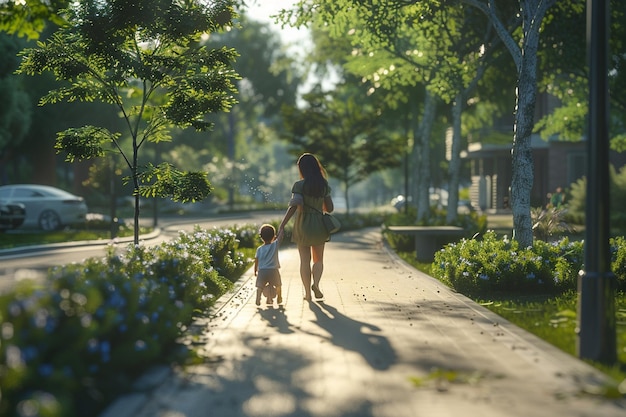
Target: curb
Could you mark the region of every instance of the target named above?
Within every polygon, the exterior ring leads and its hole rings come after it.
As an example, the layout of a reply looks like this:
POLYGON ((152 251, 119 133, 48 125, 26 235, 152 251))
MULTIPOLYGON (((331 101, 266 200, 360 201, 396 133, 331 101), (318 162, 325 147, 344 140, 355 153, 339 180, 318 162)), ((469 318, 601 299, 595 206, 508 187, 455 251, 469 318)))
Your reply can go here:
MULTIPOLYGON (((0 250, 0 258, 43 251, 50 250, 72 248, 86 246, 103 246, 111 244, 130 243, 134 242, 134 237, 130 236, 130 237, 117 238, 105 240, 106 239, 95 240, 77 241, 58 243, 38 245, 25 246, 8 249, 4 249, 0 250)), ((140 235, 140 241, 152 240, 160 236, 162 231, 160 228, 156 228, 153 232, 144 235, 140 235)))

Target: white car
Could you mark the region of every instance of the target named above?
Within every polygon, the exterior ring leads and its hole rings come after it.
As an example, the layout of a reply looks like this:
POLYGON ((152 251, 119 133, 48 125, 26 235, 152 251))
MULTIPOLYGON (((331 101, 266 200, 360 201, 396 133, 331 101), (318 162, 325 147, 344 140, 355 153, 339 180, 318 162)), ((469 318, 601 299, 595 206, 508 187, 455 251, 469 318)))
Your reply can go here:
POLYGON ((24 205, 26 212, 26 217, 21 228, 38 228, 47 231, 58 230, 65 226, 84 223, 88 208, 83 198, 57 188, 49 186, 32 184, 0 185, 0 199, 5 203, 20 203, 24 205))

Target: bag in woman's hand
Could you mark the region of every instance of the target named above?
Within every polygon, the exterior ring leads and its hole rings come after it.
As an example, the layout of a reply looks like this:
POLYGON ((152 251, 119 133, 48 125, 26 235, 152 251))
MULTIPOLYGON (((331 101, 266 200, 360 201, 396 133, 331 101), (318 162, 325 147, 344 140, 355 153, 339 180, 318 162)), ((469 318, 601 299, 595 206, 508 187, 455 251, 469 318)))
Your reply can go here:
POLYGON ((339 231, 341 227, 341 224, 339 220, 334 216, 333 216, 329 213, 324 213, 323 216, 324 225, 326 229, 329 234, 333 234, 339 231))

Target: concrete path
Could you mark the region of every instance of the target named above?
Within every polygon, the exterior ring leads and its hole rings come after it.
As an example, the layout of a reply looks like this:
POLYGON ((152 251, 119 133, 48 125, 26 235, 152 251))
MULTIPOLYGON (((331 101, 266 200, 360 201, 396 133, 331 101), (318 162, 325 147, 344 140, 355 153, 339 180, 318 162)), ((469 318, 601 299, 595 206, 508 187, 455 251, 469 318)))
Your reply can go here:
POLYGON ((183 370, 157 369, 137 382, 137 390, 113 404, 101 417, 408 417, 461 416, 465 417, 542 416, 626 417, 625 400, 614 401, 582 393, 597 388, 602 382, 602 376, 583 362, 558 350, 400 261, 381 244, 380 230, 368 230, 337 234, 326 247, 325 271, 320 287, 325 296, 323 302, 304 302, 297 252, 294 247, 281 251, 284 307, 254 305, 254 281, 252 271, 248 272, 236 290, 221 299, 211 318, 196 323, 189 341, 200 347, 206 362, 183 370))

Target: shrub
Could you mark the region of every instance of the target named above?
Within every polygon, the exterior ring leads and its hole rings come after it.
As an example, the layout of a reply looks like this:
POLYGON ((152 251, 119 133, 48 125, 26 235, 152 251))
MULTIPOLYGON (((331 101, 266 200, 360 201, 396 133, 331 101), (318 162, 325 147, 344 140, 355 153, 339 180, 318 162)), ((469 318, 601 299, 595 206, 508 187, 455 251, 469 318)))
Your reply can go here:
POLYGON ((535 239, 547 241, 566 234, 570 234, 575 232, 574 227, 569 224, 566 220, 567 209, 560 207, 551 207, 547 209, 538 207, 536 208, 531 208, 531 215, 533 224, 532 228, 535 239))
MULTIPOLYGON (((610 222, 613 235, 622 235, 626 234, 626 214, 623 209, 626 204, 626 165, 617 172, 614 167, 610 165, 610 177, 611 181, 610 186, 611 197, 610 208, 611 217, 610 222)), ((578 224, 584 224, 585 220, 586 204, 586 195, 587 183, 586 178, 583 177, 571 185, 571 197, 569 200, 567 218, 572 222, 578 224)))
POLYGON ((357 230, 368 227, 379 227, 383 224, 385 217, 385 213, 373 211, 374 212, 362 213, 350 213, 350 215, 343 213, 332 213, 341 221, 341 231, 357 230))
POLYGON ((80 264, 71 264, 51 270, 45 285, 40 288, 25 282, 11 292, 0 296, 0 384, 2 388, 0 415, 17 415, 20 408, 29 407, 39 409, 39 415, 66 417, 73 416, 94 415, 114 397, 125 390, 134 378, 154 363, 181 359, 180 355, 187 352, 177 341, 197 313, 206 311, 232 284, 251 263, 238 252, 238 240, 231 230, 204 231, 197 229, 191 234, 181 233, 179 238, 156 247, 129 246, 125 253, 117 255, 112 246, 105 257, 89 259, 80 264))
MULTIPOLYGON (((552 242, 537 240, 532 247, 520 248, 517 241, 506 238, 499 239, 494 231, 488 231, 481 240, 465 239, 457 243, 449 244, 436 254, 431 271, 434 276, 454 289, 465 294, 474 295, 500 291, 522 293, 555 294, 577 289, 579 271, 584 268, 584 245, 582 241, 571 241, 567 238, 552 242)), ((610 239, 611 257, 611 268, 616 277, 617 290, 626 290, 626 240, 622 237, 610 239)))
POLYGON ((520 248, 517 241, 506 238, 499 239, 494 231, 489 231, 480 239, 464 239, 457 243, 450 244, 436 254, 432 270, 433 275, 449 285, 456 290, 468 294, 473 294, 489 291, 537 292, 546 293, 561 291, 567 288, 576 288, 577 277, 582 261, 582 242, 570 242, 566 239, 552 244, 539 241, 531 248, 520 248))
POLYGON ((224 229, 202 230, 197 225, 192 234, 181 232, 178 239, 175 243, 191 250, 197 255, 201 262, 208 262, 220 275, 236 281, 249 265, 249 262, 242 253, 238 251, 239 243, 237 236, 232 230, 224 229))
POLYGON ((626 293, 626 239, 622 236, 610 239, 611 261, 611 271, 616 275, 616 283, 618 290, 625 291, 626 293))
MULTIPOLYGON (((249 224, 247 225, 243 225, 241 226, 237 225, 231 228, 231 231, 235 234, 241 248, 249 248, 253 249, 257 247, 261 242, 259 238, 259 231, 257 226, 249 224)), ((278 224, 275 224, 275 227, 278 227, 278 224)))

